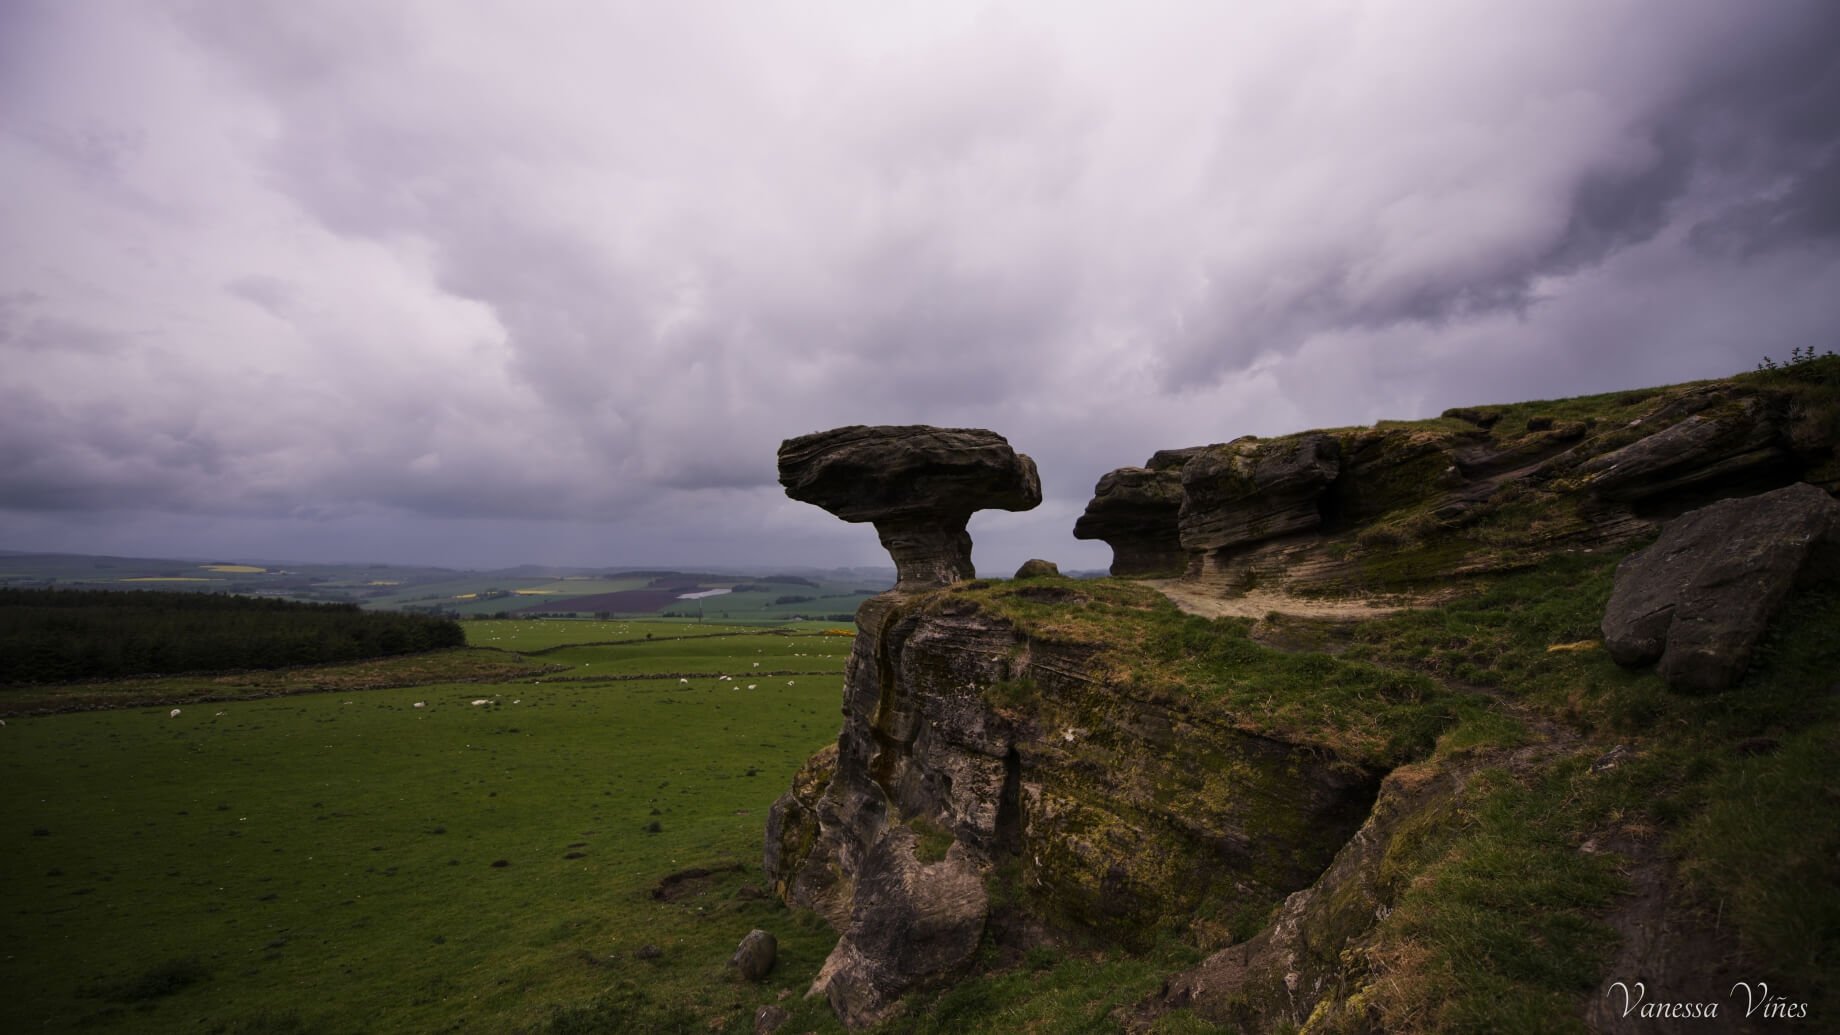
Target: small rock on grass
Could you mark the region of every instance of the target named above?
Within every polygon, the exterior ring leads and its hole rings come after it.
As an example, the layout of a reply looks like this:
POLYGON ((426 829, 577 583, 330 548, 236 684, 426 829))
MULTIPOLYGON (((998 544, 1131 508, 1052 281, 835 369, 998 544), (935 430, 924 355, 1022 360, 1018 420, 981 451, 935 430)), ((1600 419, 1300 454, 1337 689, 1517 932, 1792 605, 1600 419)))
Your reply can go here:
POLYGON ((790 1012, 780 1006, 768 1004, 760 1007, 754 1015, 753 1030, 756 1035, 771 1035, 779 1030, 790 1018, 790 1012))
POLYGON ((762 979, 770 972, 776 959, 777 941, 771 933, 754 928, 741 942, 728 963, 744 980, 757 981, 762 979))

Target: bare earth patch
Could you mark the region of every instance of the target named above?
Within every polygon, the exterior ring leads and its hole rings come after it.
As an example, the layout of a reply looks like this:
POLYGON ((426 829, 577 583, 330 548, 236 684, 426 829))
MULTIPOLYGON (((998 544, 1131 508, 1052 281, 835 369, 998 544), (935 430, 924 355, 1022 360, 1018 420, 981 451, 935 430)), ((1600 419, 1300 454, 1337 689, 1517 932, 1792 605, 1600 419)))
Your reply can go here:
POLYGON ((1262 618, 1273 612, 1291 616, 1350 621, 1377 617, 1412 608, 1429 606, 1438 601, 1429 597, 1390 596, 1384 599, 1360 598, 1327 599, 1303 597, 1263 590, 1253 590, 1233 597, 1221 597, 1189 583, 1174 579, 1142 580, 1144 584, 1156 589, 1185 612, 1209 618, 1230 617, 1262 618))

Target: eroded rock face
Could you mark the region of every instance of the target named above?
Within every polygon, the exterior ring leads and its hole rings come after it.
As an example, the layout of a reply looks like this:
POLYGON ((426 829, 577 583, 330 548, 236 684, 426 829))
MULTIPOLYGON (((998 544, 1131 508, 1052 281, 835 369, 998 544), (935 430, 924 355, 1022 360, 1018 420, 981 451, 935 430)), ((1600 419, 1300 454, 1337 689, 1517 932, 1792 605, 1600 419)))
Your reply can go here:
MULTIPOLYGON (((1402 888, 1386 874, 1386 859, 1395 839, 1421 817, 1445 808, 1467 783, 1467 772, 1417 766, 1399 770, 1386 779, 1370 816, 1311 887, 1290 894, 1271 925, 1250 940, 1220 950, 1199 965, 1172 978, 1158 995, 1139 1007, 1145 1017, 1184 1007, 1209 1021, 1243 1031, 1272 1031, 1299 1027, 1313 1019, 1329 1030, 1340 1030, 1338 1014, 1350 1011, 1349 995, 1357 990, 1358 977, 1347 958, 1395 901, 1402 888)), ((1357 1020, 1354 1031, 1369 1027, 1357 1020)))
POLYGON ((1114 544, 1114 574, 1173 574, 1179 571, 1202 591, 1231 596, 1253 589, 1327 594, 1389 592, 1466 576, 1525 567, 1555 553, 1623 549, 1653 536, 1667 519, 1721 499, 1756 495, 1801 481, 1840 494, 1840 428, 1830 393, 1746 378, 1608 395, 1568 409, 1529 413, 1517 406, 1450 409, 1439 419, 1255 439, 1168 453, 1175 463, 1118 469, 1101 480, 1075 534, 1114 544), (1169 506, 1177 509, 1175 543, 1169 541, 1169 506))
MULTIPOLYGON (((845 717, 835 752, 815 757, 769 814, 767 873, 787 903, 817 910, 844 934, 813 991, 826 995, 846 1024, 857 1029, 890 1017, 903 993, 948 979, 968 965, 989 917, 992 882, 1002 880, 1027 925, 1074 930, 1138 950, 1168 925, 1186 922, 1203 902, 1267 903, 1310 882, 1367 814, 1379 776, 1316 746, 1295 746, 1252 734, 1196 703, 1138 692, 1094 670, 1090 647, 1027 636, 962 592, 947 589, 925 594, 887 594, 864 603, 845 679, 845 717)), ((1078 588, 1038 583, 1015 590, 1029 599, 1078 605, 1078 588)))
POLYGON ((1206 449, 1183 466, 1181 477, 1183 496, 1179 517, 1181 545, 1190 552, 1209 552, 1319 528, 1322 517, 1320 503, 1325 491, 1341 471, 1341 442, 1328 434, 1312 433, 1268 441, 1249 437, 1206 449))
POLYGON ((1040 482, 1033 460, 1015 452, 1001 435, 983 429, 952 429, 918 426, 848 426, 784 441, 778 453, 779 480, 791 498, 816 505, 849 522, 872 522, 897 565, 898 588, 906 590, 949 584, 972 576, 971 541, 965 529, 970 515, 980 509, 1030 510, 1041 502, 1040 482))
POLYGON ((1704 692, 1725 689, 1741 678, 1770 621, 1796 584, 1840 576, 1840 502, 1812 485, 1797 484, 1757 496, 1720 501, 1670 521, 1655 544, 1628 557, 1619 567, 1602 626, 1608 651, 1618 663, 1631 666, 1657 662, 1658 672, 1676 689, 1704 692))
POLYGON ((1115 551, 1110 573, 1116 576, 1180 575, 1188 560, 1180 542, 1179 514, 1183 499, 1181 473, 1183 466, 1206 447, 1160 451, 1142 467, 1122 467, 1101 477, 1094 490, 1094 496, 1073 528, 1075 538, 1105 541, 1115 551))
POLYGON ((940 860, 921 861, 917 836, 908 827, 894 826, 880 836, 862 864, 849 922, 841 939, 812 985, 811 994, 826 994, 837 1016, 853 1031, 875 1025, 892 1015, 902 994, 924 979, 958 970, 968 962, 980 942, 989 908, 982 868, 963 846, 954 843, 940 860))

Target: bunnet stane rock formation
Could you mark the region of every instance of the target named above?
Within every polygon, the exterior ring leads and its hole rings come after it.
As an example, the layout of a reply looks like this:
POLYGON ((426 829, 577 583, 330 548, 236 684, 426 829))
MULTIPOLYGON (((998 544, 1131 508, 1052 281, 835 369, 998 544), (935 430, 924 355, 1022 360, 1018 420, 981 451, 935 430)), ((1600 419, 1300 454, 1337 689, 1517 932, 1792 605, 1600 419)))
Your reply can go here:
POLYGON ((1620 563, 1602 626, 1606 647, 1617 662, 1629 667, 1656 663, 1658 673, 1677 691, 1710 692, 1729 688, 1742 677, 1770 623, 1794 588, 1840 577, 1840 503, 1813 485, 1798 484, 1756 496, 1721 501, 1672 520, 1656 542, 1620 563))
MULTIPOLYGON (((783 900, 822 915, 841 935, 807 994, 823 996, 851 1031, 881 1025, 901 1010, 904 996, 964 974, 988 936, 1018 949, 1065 930, 1142 950, 1158 931, 1188 918, 1205 903, 1269 903, 1308 884, 1367 814, 1381 775, 1373 760, 1344 758, 1323 743, 1294 743, 1254 732, 1183 694, 1138 685, 1098 656, 1108 648, 1109 622, 1087 632, 1026 630, 1000 605, 1098 606, 1075 582, 1044 572, 1003 585, 971 580, 964 520, 978 505, 1027 506, 1040 497, 1034 466, 991 432, 920 428, 848 428, 787 442, 780 455, 782 479, 792 497, 818 503, 847 520, 874 520, 902 573, 897 589, 863 602, 844 678, 843 724, 836 743, 810 759, 769 813, 762 863, 783 900)), ((1160 600, 1132 605, 1153 613, 1160 600)))
POLYGON ((971 540, 965 528, 971 514, 981 509, 1030 510, 1041 503, 1041 486, 1033 460, 1016 452, 1002 436, 984 429, 856 425, 785 440, 778 452, 779 479, 789 497, 818 506, 848 522, 873 522, 880 540, 896 562, 898 589, 912 590, 945 585, 972 577, 971 540))
MULTIPOLYGON (((1389 924, 1433 861, 1428 832, 1454 837, 1463 811, 1556 760, 1611 774, 1626 747, 1586 743, 1559 722, 1536 739, 1446 750, 1439 733, 1457 712, 1421 674, 1353 663, 1285 689, 1292 669, 1266 656, 1257 627, 1243 634, 1176 613, 1155 586, 1058 577, 1047 564, 1026 564, 1014 580, 973 580, 966 520, 979 507, 1029 508, 1041 498, 1033 464, 990 431, 849 427, 786 442, 779 471, 789 494, 850 521, 872 521, 900 570, 896 589, 863 602, 845 674, 838 741, 810 758, 769 812, 762 863, 779 897, 822 916, 840 937, 811 985, 852 1032, 891 1022, 910 997, 1041 945, 1141 952, 1175 930, 1211 955, 1114 1020, 1144 1031, 1172 1009, 1243 1030, 1383 1030, 1371 1009, 1403 929, 1389 924), (1272 700, 1364 686, 1352 726, 1338 707, 1272 708, 1272 700)), ((1077 533, 1113 545, 1115 574, 1181 577, 1206 592, 1449 592, 1466 576, 1504 574, 1577 552, 1618 556, 1655 541, 1623 566, 1603 628, 1609 655, 1626 664, 1654 663, 1676 688, 1706 689, 1738 679, 1789 587, 1832 576, 1840 506, 1840 380, 1800 377, 1748 377, 1547 402, 1453 409, 1438 417, 1170 450, 1100 479, 1077 533)), ((1725 958, 1723 934, 1649 920, 1678 905, 1659 892, 1628 907, 1633 940, 1615 974, 1688 975, 1668 987, 1714 987, 1681 946, 1705 944, 1706 967, 1725 958)), ((1667 860, 1641 855, 1657 889, 1668 885, 1667 860)), ((1297 628, 1328 636, 1328 617, 1297 628)))

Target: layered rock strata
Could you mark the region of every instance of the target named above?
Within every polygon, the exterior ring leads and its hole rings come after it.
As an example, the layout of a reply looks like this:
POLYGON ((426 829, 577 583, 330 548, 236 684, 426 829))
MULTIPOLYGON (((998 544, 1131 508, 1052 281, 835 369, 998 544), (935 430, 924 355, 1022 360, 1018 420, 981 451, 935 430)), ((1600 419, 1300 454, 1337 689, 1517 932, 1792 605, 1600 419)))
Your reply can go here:
MULTIPOLYGON (((1262 906, 1310 883, 1367 814, 1381 774, 1314 744, 1294 745, 1259 735, 1203 705, 1122 684, 1085 644, 1027 635, 964 592, 949 589, 923 594, 890 593, 864 603, 845 677, 845 719, 835 750, 815 755, 770 812, 764 862, 776 889, 787 902, 823 914, 843 935, 814 985, 853 1031, 892 1017, 903 995, 963 971, 992 923, 998 890, 1021 915, 1004 918, 1008 928, 1071 932, 1139 950, 1170 926, 1185 926, 1204 902, 1262 906)), ((1028 582, 1014 592, 1077 606, 1076 591, 1028 582)))
POLYGON ((1115 551, 1110 573, 1117 576, 1179 575, 1187 568, 1187 556, 1180 541, 1179 514, 1182 503, 1182 469, 1201 448, 1159 451, 1141 467, 1120 468, 1101 477, 1094 490, 1094 495, 1074 527, 1074 538, 1104 541, 1115 551))
POLYGON ((1201 451, 1181 469, 1182 499, 1179 515, 1180 542, 1184 550, 1198 559, 1201 573, 1211 573, 1235 547, 1319 529, 1324 518, 1321 500, 1341 471, 1341 441, 1317 432, 1271 440, 1247 437, 1201 451))
POLYGON ((1121 468, 1101 478, 1075 535, 1113 543, 1116 575, 1166 574, 1178 570, 1205 589, 1229 595, 1257 587, 1328 593, 1388 591, 1459 576, 1520 568, 1555 552, 1626 547, 1654 535, 1667 519, 1720 499, 1761 493, 1798 482, 1840 492, 1840 425, 1830 393, 1763 379, 1739 379, 1575 400, 1555 414, 1522 407, 1471 407, 1447 411, 1440 419, 1298 434, 1170 451, 1165 467, 1121 468), (1173 547, 1169 513, 1175 508, 1173 547))
POLYGON ((980 509, 1030 510, 1042 501, 1039 479, 1032 459, 1014 451, 1003 437, 983 429, 955 429, 920 426, 851 426, 786 440, 778 452, 779 480, 790 498, 817 505, 848 522, 873 522, 881 542, 896 562, 899 589, 949 584, 974 575, 966 524, 971 514, 980 509))

